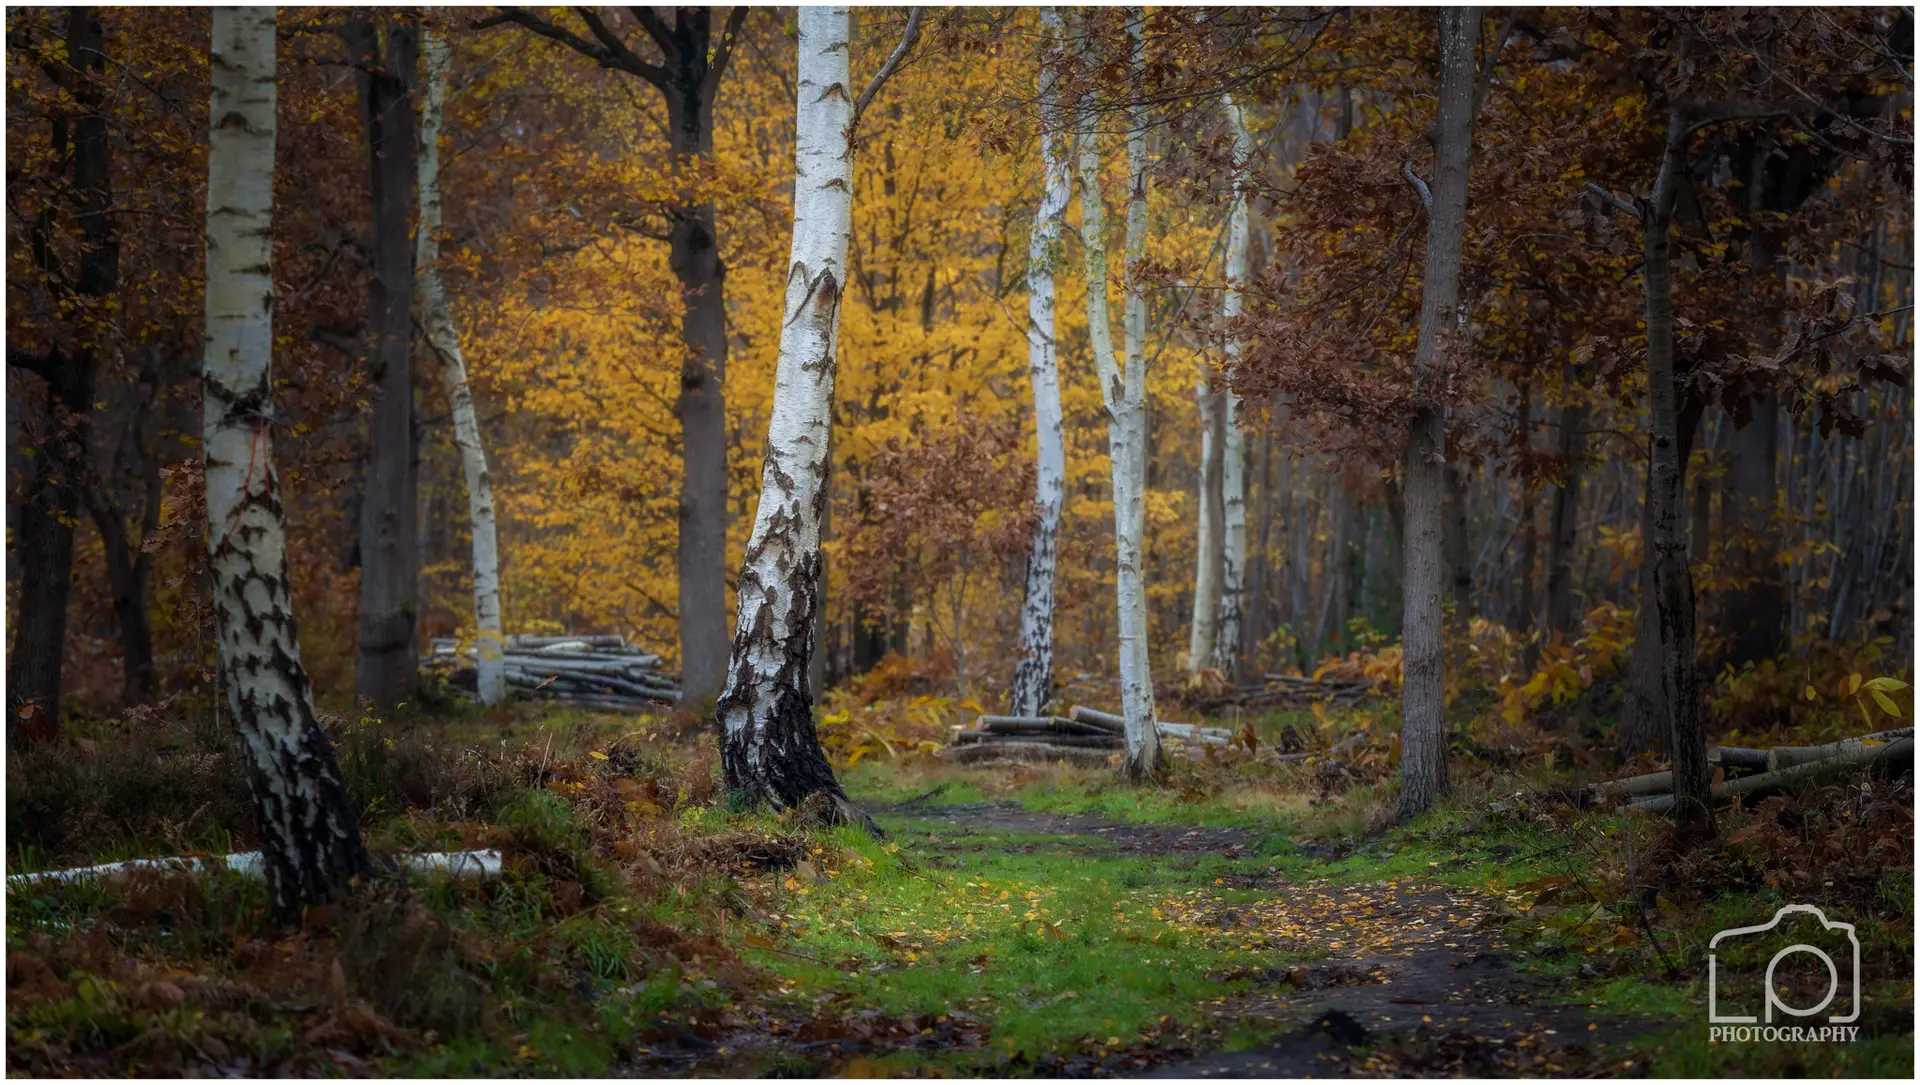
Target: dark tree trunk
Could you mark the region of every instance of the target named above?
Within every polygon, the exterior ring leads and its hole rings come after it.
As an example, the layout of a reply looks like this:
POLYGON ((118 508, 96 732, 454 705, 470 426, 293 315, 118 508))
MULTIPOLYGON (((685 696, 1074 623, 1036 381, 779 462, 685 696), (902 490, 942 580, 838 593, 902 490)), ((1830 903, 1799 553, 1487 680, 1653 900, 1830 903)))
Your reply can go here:
POLYGON ((1668 741, 1673 768, 1676 836, 1684 842, 1713 834, 1710 784, 1695 639, 1695 605, 1682 512, 1685 468, 1698 412, 1684 419, 1673 355, 1671 224, 1692 130, 1682 109, 1671 106, 1662 164, 1652 199, 1635 209, 1642 220, 1650 418, 1648 510, 1645 560, 1651 564, 1651 608, 1643 595, 1641 609, 1656 612, 1668 741))
POLYGON ((362 66, 356 76, 368 150, 373 250, 368 302, 370 376, 377 390, 360 518, 361 583, 358 621, 357 690, 376 704, 388 708, 410 698, 416 682, 417 653, 415 643, 418 596, 418 486, 411 358, 414 267, 412 204, 416 170, 413 82, 419 47, 417 21, 409 15, 356 11, 348 15, 341 32, 350 55, 362 66))
MULTIPOLYGON (((1536 612, 1534 587, 1538 536, 1533 487, 1530 482, 1530 473, 1523 469, 1514 472, 1519 504, 1518 528, 1521 538, 1519 565, 1514 604, 1508 620, 1508 626, 1523 637, 1533 632, 1536 612)), ((1523 383, 1519 389, 1518 418, 1522 447, 1519 457, 1523 468, 1531 457, 1533 444, 1532 393, 1530 385, 1523 383)), ((1534 654, 1531 646, 1528 652, 1529 666, 1534 654)))
POLYGON ((1405 451, 1403 563, 1403 721, 1400 814, 1404 818, 1424 811, 1448 790, 1443 685, 1443 504, 1447 486, 1446 427, 1442 390, 1444 357, 1457 320, 1462 236, 1467 208, 1480 12, 1478 7, 1440 9, 1441 68, 1438 113, 1433 127, 1434 167, 1423 273, 1419 330, 1413 369, 1412 414, 1405 451))
MULTIPOLYGON (((89 331, 64 329, 44 356, 8 358, 41 376, 47 382, 45 427, 17 523, 16 549, 20 591, 13 617, 14 639, 8 654, 7 735, 28 738, 49 737, 58 730, 68 594, 72 575, 74 529, 89 468, 87 414, 93 410, 96 359, 89 331)), ((73 94, 75 114, 54 120, 55 144, 70 137, 71 185, 66 198, 70 216, 78 222, 82 245, 72 287, 85 306, 96 306, 118 289, 118 238, 111 183, 111 150, 100 82, 105 75, 104 32, 97 8, 69 8, 65 65, 56 77, 73 94)), ((54 271, 51 238, 34 253, 42 271, 54 271)))
POLYGON ((1759 400, 1745 426, 1737 427, 1731 435, 1726 494, 1722 507, 1724 560, 1748 582, 1726 593, 1722 619, 1731 638, 1726 659, 1735 667, 1776 657, 1783 648, 1785 588, 1775 556, 1781 547, 1769 524, 1776 496, 1778 394, 1769 392, 1759 400))
MULTIPOLYGON (((1625 755, 1666 750, 1669 742, 1669 717, 1663 683, 1663 658, 1660 649, 1658 610, 1653 582, 1653 558, 1650 543, 1653 530, 1652 467, 1648 469, 1642 513, 1643 556, 1636 582, 1635 636, 1626 674, 1626 686, 1616 738, 1617 749, 1625 755)), ((1696 396, 1688 394, 1681 396, 1678 418, 1680 463, 1686 464, 1706 404, 1696 396)))
POLYGON ((1580 405, 1570 403, 1561 407, 1558 416, 1557 453, 1564 466, 1565 477, 1553 492, 1550 511, 1546 634, 1549 641, 1564 639, 1571 634, 1575 623, 1574 572, 1572 564, 1575 548, 1579 503, 1584 471, 1585 443, 1582 429, 1585 424, 1585 411, 1580 405))

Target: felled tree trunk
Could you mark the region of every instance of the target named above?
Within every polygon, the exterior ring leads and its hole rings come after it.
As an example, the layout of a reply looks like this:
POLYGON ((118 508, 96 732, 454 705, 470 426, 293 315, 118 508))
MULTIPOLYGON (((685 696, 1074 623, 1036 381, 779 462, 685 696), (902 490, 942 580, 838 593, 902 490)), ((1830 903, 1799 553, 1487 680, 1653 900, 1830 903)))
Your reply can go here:
POLYGON ((282 498, 272 459, 272 193, 276 131, 275 8, 216 8, 212 30, 203 427, 210 573, 227 704, 244 761, 274 910, 283 917, 342 891, 369 866, 330 743, 318 725, 307 676, 301 664, 288 578, 282 498))
MULTIPOLYGON (((1223 535, 1219 602, 1212 666, 1231 680, 1236 674, 1243 645, 1243 625, 1247 599, 1247 456, 1242 401, 1230 387, 1224 397, 1222 445, 1221 494, 1223 535)), ((1229 373, 1239 364, 1244 346, 1231 329, 1242 310, 1242 293, 1247 279, 1250 226, 1248 171, 1252 169, 1256 151, 1240 107, 1228 97, 1223 104, 1235 138, 1236 192, 1230 219, 1222 316, 1228 327, 1225 343, 1225 360, 1229 373)))
POLYGON ((1443 9, 1440 18, 1442 65, 1419 329, 1413 371, 1413 408, 1406 453, 1404 507, 1403 727, 1400 812, 1403 817, 1425 811, 1447 788, 1442 646, 1444 561, 1442 551, 1442 515, 1446 488, 1444 370, 1447 348, 1457 321, 1461 241, 1466 212, 1480 8, 1443 9))
MULTIPOLYGON (((1088 331, 1109 422, 1109 446, 1115 516, 1118 655, 1126 741, 1125 774, 1136 783, 1156 779, 1165 765, 1157 729, 1147 638, 1147 614, 1143 547, 1147 424, 1145 400, 1144 297, 1131 284, 1132 258, 1145 249, 1145 152, 1144 109, 1129 109, 1128 161, 1131 192, 1127 217, 1126 354, 1124 375, 1112 341, 1107 295, 1108 265, 1104 200, 1100 178, 1100 156, 1092 109, 1082 114, 1080 135, 1081 227, 1086 266, 1088 331)), ((1142 73, 1144 44, 1139 35, 1140 12, 1126 8, 1135 79, 1142 73)))
POLYGON ((847 7, 801 7, 798 16, 795 191, 792 241, 779 356, 759 502, 739 577, 738 612, 725 690, 716 705, 724 736, 723 763, 727 786, 751 804, 793 809, 814 795, 824 797, 840 820, 861 820, 836 780, 815 733, 808 677, 821 562, 820 531, 830 467, 829 444, 840 304, 845 282, 852 193, 850 130, 855 119, 849 83, 849 16, 847 7))
POLYGON ((1028 354, 1037 440, 1035 518, 1021 611, 1020 651, 1013 678, 1009 707, 1015 715, 1036 715, 1051 700, 1054 602, 1058 539, 1065 485, 1065 456, 1057 355, 1054 273, 1061 256, 1061 230, 1072 183, 1066 149, 1069 136, 1061 123, 1055 87, 1064 46, 1058 10, 1049 7, 1040 13, 1044 37, 1040 76, 1042 191, 1030 237, 1028 354))
POLYGON ((370 443, 360 524, 361 577, 357 637, 356 678, 358 692, 382 706, 391 707, 411 696, 417 675, 416 623, 418 505, 411 356, 413 265, 411 206, 415 180, 413 77, 418 54, 417 21, 410 15, 356 12, 347 16, 342 35, 354 62, 367 144, 372 215, 372 273, 368 279, 369 364, 377 394, 371 420, 370 443))
POLYGON ((503 698, 506 690, 496 522, 488 467, 459 338, 438 267, 438 234, 443 217, 439 178, 439 137, 442 126, 451 46, 428 30, 423 36, 427 67, 426 97, 419 136, 419 182, 420 216, 416 261, 422 310, 430 343, 441 362, 454 429, 454 439, 461 455, 467 488, 472 541, 474 610, 478 640, 476 646, 476 689, 481 702, 490 706, 503 698))

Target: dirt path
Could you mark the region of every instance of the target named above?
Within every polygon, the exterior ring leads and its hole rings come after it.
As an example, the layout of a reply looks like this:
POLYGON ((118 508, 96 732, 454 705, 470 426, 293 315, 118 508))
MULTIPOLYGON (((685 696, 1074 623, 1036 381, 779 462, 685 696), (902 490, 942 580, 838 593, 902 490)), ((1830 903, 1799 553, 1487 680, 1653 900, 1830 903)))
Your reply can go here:
MULTIPOLYGON (((1657 1023, 1600 1015, 1583 1006, 1553 1005, 1554 983, 1515 969, 1497 915, 1506 901, 1495 893, 1413 881, 1346 884, 1266 878, 1244 880, 1233 888, 1269 891, 1256 903, 1224 903, 1205 886, 1188 895, 1167 920, 1194 930, 1235 931, 1256 945, 1310 959, 1294 968, 1224 972, 1220 981, 1251 980, 1251 989, 1210 1006, 1220 1034, 1253 1020, 1277 1038, 1251 1050, 1142 1053, 1126 1064, 1072 1060, 1038 1070, 1065 1076, 1243 1077, 1604 1075, 1634 1073, 1637 1066, 1613 1046, 1657 1023)), ((906 806, 876 811, 879 816, 952 824, 942 852, 965 851, 967 837, 989 832, 1056 835, 1069 838, 1047 846, 1108 848, 1132 854, 1254 853, 1260 838, 1244 830, 1121 823, 1091 817, 1038 814, 1009 803, 963 806, 906 806)))

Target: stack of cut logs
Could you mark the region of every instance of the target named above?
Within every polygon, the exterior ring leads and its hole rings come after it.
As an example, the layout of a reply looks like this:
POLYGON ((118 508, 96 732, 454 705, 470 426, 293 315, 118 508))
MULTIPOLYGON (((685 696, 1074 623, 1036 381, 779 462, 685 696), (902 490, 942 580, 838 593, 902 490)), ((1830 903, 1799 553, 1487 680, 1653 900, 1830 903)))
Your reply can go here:
MULTIPOLYGON (((1715 797, 1722 800, 1738 796, 1755 798, 1827 781, 1853 768, 1898 770, 1896 766, 1912 767, 1914 729, 1906 727, 1817 746, 1764 749, 1710 747, 1708 761, 1721 767, 1728 779, 1715 797)), ((1623 801, 1635 810, 1648 813, 1669 813, 1674 806, 1672 771, 1664 771, 1593 784, 1592 788, 1597 798, 1623 801)))
MULTIPOLYGON (((504 657, 506 685, 526 695, 616 711, 642 711, 678 701, 679 693, 671 677, 660 670, 661 658, 627 642, 620 635, 584 635, 576 636, 507 636, 504 657)), ((475 690, 474 648, 461 653, 452 639, 436 639, 423 663, 429 669, 441 672, 450 687, 475 690)))
MULTIPOLYGON (((1110 753, 1125 750, 1124 717, 1076 705, 1065 717, 979 716, 973 729, 954 728, 954 742, 946 756, 963 763, 998 760, 1026 762, 1048 762, 1058 760, 1091 765, 1106 765, 1110 753)), ((1223 747, 1229 744, 1233 734, 1225 729, 1161 721, 1157 726, 1162 740, 1176 747, 1223 747)))

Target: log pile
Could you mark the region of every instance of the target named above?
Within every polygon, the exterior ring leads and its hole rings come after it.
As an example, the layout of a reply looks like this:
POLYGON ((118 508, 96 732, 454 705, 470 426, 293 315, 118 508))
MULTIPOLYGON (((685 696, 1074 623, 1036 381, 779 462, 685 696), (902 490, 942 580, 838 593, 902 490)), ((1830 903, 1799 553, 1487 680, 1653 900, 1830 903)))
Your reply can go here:
MULTIPOLYGON (((678 702, 679 693, 672 678, 660 669, 661 657, 630 644, 620 635, 586 635, 578 636, 507 636, 503 661, 507 687, 528 696, 617 711, 639 712, 678 702)), ((474 649, 461 653, 453 639, 435 639, 422 667, 438 674, 453 688, 475 689, 474 649)))
MULTIPOLYGON (((1765 750, 1731 747, 1710 747, 1709 762, 1719 765, 1726 774, 1745 769, 1750 774, 1729 778, 1714 795, 1721 802, 1737 796, 1756 798, 1827 781, 1856 768, 1882 770, 1905 764, 1910 770, 1913 757, 1913 728, 1902 728, 1812 747, 1781 747, 1765 750)), ((1591 789, 1597 799, 1623 801, 1633 810, 1651 814, 1668 813, 1674 808, 1672 771, 1663 771, 1592 784, 1591 789)))
MULTIPOLYGON (((1125 750, 1124 720, 1121 716, 1075 705, 1066 716, 1026 717, 981 715, 970 730, 956 728, 946 756, 963 764, 990 761, 1045 762, 1058 760, 1087 765, 1106 765, 1111 754, 1125 750)), ((1162 741, 1174 747, 1224 747, 1233 740, 1229 730, 1162 721, 1157 725, 1162 741)))

